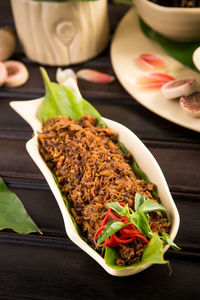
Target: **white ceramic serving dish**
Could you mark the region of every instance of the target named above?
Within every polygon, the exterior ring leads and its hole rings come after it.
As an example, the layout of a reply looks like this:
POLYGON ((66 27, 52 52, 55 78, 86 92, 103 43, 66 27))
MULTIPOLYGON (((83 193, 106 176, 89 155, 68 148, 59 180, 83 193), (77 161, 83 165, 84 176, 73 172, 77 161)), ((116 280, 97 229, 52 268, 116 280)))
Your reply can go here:
MULTIPOLYGON (((42 124, 39 115, 39 111, 43 98, 26 101, 16 101, 10 103, 11 107, 33 128, 33 138, 28 141, 26 145, 27 151, 42 173, 47 181, 51 190, 55 197, 62 214, 64 221, 66 232, 70 239, 95 260, 110 274, 116 276, 126 276, 135 274, 144 270, 152 264, 149 264, 131 269, 119 270, 115 270, 107 266, 103 258, 86 243, 78 234, 64 203, 62 196, 58 188, 50 170, 49 169, 39 153, 37 132, 41 131, 42 124)), ((167 184, 163 174, 158 164, 153 156, 150 152, 134 133, 122 125, 117 122, 103 118, 109 128, 113 129, 118 135, 119 139, 133 155, 140 167, 146 174, 150 174, 150 180, 155 183, 158 189, 158 192, 163 204, 166 208, 168 216, 172 224, 170 236, 172 240, 174 240, 179 227, 179 214, 171 195, 167 184)), ((169 248, 165 247, 164 252, 169 248)), ((75 90, 77 91, 75 86, 75 90)))
POLYGON ((193 55, 192 59, 193 57, 193 62, 197 69, 200 71, 200 47, 199 47, 194 51, 193 55))
POLYGON ((174 40, 181 41, 198 41, 200 38, 200 8, 194 8, 172 7, 168 7, 159 5, 147 0, 133 0, 134 5, 138 13, 145 22, 152 28, 156 31, 169 38, 174 40))

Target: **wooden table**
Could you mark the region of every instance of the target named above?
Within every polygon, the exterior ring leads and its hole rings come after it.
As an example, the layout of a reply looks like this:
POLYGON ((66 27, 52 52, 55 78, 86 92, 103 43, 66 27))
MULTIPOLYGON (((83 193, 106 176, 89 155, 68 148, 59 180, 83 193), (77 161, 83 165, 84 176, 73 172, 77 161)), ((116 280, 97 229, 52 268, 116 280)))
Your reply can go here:
MULTIPOLYGON (((45 180, 25 150, 25 142, 31 138, 32 132, 30 128, 9 106, 9 102, 14 99, 19 100, 34 99, 44 94, 44 88, 38 66, 30 61, 18 50, 13 58, 25 62, 30 72, 30 78, 26 85, 18 88, 9 89, 4 87, 0 89, 0 175, 5 181, 10 189, 16 193, 23 202, 29 213, 44 233, 43 237, 36 234, 22 235, 6 230, 0 232, 0 299, 15 299, 19 300, 40 299, 159 299, 200 299, 199 239, 200 217, 200 137, 199 133, 185 129, 157 116, 143 107, 136 101, 122 88, 116 79, 114 84, 102 86, 92 83, 80 81, 80 89, 84 97, 90 101, 100 112, 103 116, 117 121, 128 127, 141 139, 154 155, 161 167, 166 177, 173 197, 180 212, 181 224, 176 240, 182 251, 176 252, 170 249, 165 257, 170 260, 171 273, 166 265, 155 265, 138 275, 120 278, 110 276, 92 259, 69 240, 65 233, 63 221, 57 204, 45 180)), ((92 68, 113 74, 108 49, 98 57, 81 65, 74 66, 75 71, 84 67, 92 68)), ((14 25, 8 0, 0 0, 0 25, 14 25)), ((127 7, 110 4, 111 29, 113 33, 119 20, 127 10, 127 7)), ((51 78, 55 79, 55 68, 47 68, 51 78)))

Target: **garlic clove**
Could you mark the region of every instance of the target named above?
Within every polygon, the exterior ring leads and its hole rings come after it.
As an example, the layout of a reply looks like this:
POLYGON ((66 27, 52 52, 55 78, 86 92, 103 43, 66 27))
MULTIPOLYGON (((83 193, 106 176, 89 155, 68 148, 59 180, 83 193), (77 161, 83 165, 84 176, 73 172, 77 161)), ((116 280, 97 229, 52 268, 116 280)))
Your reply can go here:
POLYGON ((14 52, 16 44, 16 35, 13 29, 9 27, 3 27, 5 28, 0 28, 0 61, 4 61, 10 58, 14 52))
POLYGON ((4 64, 7 70, 8 74, 5 84, 9 87, 17 87, 22 85, 25 84, 29 77, 29 74, 27 69, 25 65, 21 62, 20 62, 12 60, 4 62, 4 64))
POLYGON ((77 72, 77 77, 85 80, 88 81, 96 83, 104 84, 108 84, 112 82, 115 78, 112 76, 111 75, 100 72, 94 70, 88 69, 83 69, 77 72))
POLYGON ((197 83, 195 78, 189 77, 187 78, 182 78, 175 80, 169 82, 163 85, 161 89, 161 92, 166 99, 174 99, 183 96, 187 96, 195 92, 197 88, 197 83))
POLYGON ((76 79, 76 75, 74 71, 73 70, 69 68, 62 70, 61 68, 57 68, 56 75, 56 79, 58 83, 62 85, 68 78, 71 78, 76 79))
POLYGON ((159 57, 153 54, 141 54, 136 60, 137 64, 142 68, 146 70, 152 71, 155 70, 163 69, 167 67, 167 65, 162 58, 159 57))
POLYGON ((4 64, 5 63, 0 62, 0 86, 2 86, 5 82, 7 78, 8 75, 7 70, 4 64))
POLYGON ((194 117, 200 117, 200 92, 196 92, 188 96, 182 96, 180 99, 180 104, 183 110, 189 114, 194 117))

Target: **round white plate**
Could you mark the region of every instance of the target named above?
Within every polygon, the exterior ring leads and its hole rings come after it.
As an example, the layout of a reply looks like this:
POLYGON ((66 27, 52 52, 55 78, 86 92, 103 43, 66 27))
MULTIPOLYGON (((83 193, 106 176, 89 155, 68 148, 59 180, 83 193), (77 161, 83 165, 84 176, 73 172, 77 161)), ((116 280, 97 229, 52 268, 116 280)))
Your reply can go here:
POLYGON ((136 63, 136 59, 140 54, 147 53, 152 53, 161 56, 168 65, 166 72, 176 78, 187 77, 192 77, 196 78, 200 91, 200 74, 183 65, 171 57, 157 44, 149 40, 142 32, 139 26, 138 18, 135 9, 131 8, 127 13, 119 24, 114 36, 111 47, 111 58, 113 67, 117 77, 123 86, 131 96, 132 96, 141 104, 153 112, 166 119, 189 129, 200 132, 200 118, 194 118, 190 116, 180 108, 179 100, 168 100, 163 97, 159 89, 150 90, 150 89, 145 90, 137 87, 135 81, 136 77, 147 74, 147 72, 139 67, 136 63))

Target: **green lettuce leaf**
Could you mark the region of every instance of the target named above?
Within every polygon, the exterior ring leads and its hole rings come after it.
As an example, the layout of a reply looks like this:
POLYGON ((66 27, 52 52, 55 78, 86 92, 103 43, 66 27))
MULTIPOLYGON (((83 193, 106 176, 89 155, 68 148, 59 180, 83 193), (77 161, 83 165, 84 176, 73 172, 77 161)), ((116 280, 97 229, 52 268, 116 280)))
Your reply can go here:
POLYGON ((101 116, 95 108, 88 102, 81 97, 77 97, 76 93, 66 87, 50 81, 47 73, 44 68, 41 68, 41 71, 43 78, 45 86, 46 92, 43 103, 42 103, 40 111, 40 115, 43 123, 46 119, 61 115, 69 117, 76 120, 80 118, 86 114, 93 116, 97 119, 97 125, 105 126, 105 122, 103 120, 101 116))
POLYGON ((163 249, 163 244, 160 238, 157 234, 153 234, 153 235, 142 256, 142 258, 140 262, 129 266, 120 266, 116 265, 117 252, 114 248, 106 247, 105 248, 105 254, 104 258, 107 265, 112 268, 116 270, 131 269, 141 266, 145 264, 152 263, 162 264, 166 264, 168 262, 163 258, 163 254, 162 247, 163 249))
POLYGON ((42 234, 40 230, 34 222, 27 213, 22 203, 18 197, 13 193, 9 191, 7 187, 1 178, 0 179, 0 230, 5 229, 11 229, 18 233, 25 234, 32 232, 38 232, 42 234))

